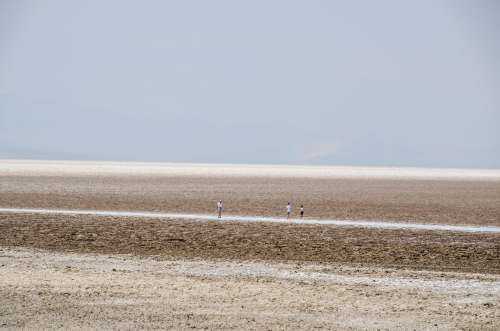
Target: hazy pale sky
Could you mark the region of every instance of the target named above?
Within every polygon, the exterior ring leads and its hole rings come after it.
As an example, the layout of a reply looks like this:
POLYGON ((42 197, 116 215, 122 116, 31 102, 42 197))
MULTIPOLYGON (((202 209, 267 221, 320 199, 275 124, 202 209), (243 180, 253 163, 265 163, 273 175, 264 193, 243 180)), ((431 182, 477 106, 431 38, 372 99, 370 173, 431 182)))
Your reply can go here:
POLYGON ((0 158, 122 160, 251 163, 269 163, 500 168, 500 1, 239 1, 44 1, 0 0, 0 158))

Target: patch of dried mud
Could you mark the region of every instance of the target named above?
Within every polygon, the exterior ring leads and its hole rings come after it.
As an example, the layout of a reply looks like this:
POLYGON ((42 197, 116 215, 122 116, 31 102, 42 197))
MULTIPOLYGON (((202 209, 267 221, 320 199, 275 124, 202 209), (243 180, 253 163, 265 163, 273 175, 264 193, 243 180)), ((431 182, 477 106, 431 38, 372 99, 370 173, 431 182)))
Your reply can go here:
POLYGON ((186 258, 240 260, 307 261, 385 266, 386 267, 434 270, 450 270, 499 274, 500 270, 500 235, 483 233, 454 233, 434 231, 416 231, 349 228, 315 225, 225 222, 209 221, 172 221, 134 218, 100 217, 85 215, 72 216, 58 215, 0 214, 0 246, 19 246, 40 248, 59 251, 147 255, 159 255, 171 258, 186 258))

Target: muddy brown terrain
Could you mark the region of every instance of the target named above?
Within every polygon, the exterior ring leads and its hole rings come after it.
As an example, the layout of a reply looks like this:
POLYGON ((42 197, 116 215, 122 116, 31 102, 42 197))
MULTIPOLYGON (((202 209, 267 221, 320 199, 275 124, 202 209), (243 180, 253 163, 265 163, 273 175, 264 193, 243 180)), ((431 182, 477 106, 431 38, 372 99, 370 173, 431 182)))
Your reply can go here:
POLYGON ((168 258, 291 261, 311 261, 327 263, 344 263, 354 265, 377 266, 426 270, 475 272, 500 274, 500 234, 462 233, 431 231, 386 230, 312 225, 294 225, 208 221, 173 221, 118 217, 46 215, 22 215, 0 214, 0 246, 20 246, 72 252, 114 254, 159 255, 168 258))

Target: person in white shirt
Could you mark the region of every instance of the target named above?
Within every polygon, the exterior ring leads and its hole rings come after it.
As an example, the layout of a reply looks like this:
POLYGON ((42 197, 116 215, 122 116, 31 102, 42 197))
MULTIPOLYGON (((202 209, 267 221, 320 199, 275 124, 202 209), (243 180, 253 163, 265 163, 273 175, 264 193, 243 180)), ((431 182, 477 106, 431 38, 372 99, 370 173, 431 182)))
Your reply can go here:
POLYGON ((300 210, 300 218, 303 218, 304 214, 304 209, 303 205, 301 205, 300 210))
POLYGON ((222 216, 223 207, 223 203, 222 200, 219 200, 217 203, 218 218, 221 218, 222 216))
POLYGON ((289 201, 286 207, 287 213, 287 219, 290 218, 291 213, 292 211, 292 207, 290 203, 289 201))

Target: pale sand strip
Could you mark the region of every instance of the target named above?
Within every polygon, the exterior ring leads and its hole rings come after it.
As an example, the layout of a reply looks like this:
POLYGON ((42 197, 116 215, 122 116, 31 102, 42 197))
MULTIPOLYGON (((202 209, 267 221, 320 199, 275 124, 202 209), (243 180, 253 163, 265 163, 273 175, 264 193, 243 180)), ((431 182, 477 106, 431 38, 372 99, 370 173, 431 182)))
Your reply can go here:
POLYGON ((114 211, 82 210, 54 209, 7 208, 0 208, 0 213, 27 214, 43 214, 66 215, 90 215, 97 216, 151 218, 157 219, 176 220, 218 221, 275 223, 288 224, 319 225, 325 225, 347 227, 354 227, 384 229, 400 229, 415 230, 438 231, 464 232, 481 233, 500 233, 500 227, 492 226, 475 226, 453 225, 430 224, 408 223, 403 223, 379 221, 345 220, 323 219, 292 219, 258 216, 246 216, 224 215, 222 219, 218 219, 216 215, 198 214, 170 213, 148 212, 114 211))
POLYGON ((39 176, 43 175, 50 176, 190 176, 213 177, 265 177, 288 178, 347 178, 370 179, 376 178, 383 179, 409 179, 475 181, 500 181, 500 169, 474 169, 387 167, 334 166, 280 165, 223 164, 168 163, 150 162, 116 162, 94 161, 52 161, 30 160, 0 160, 0 175, 7 176, 39 176))

